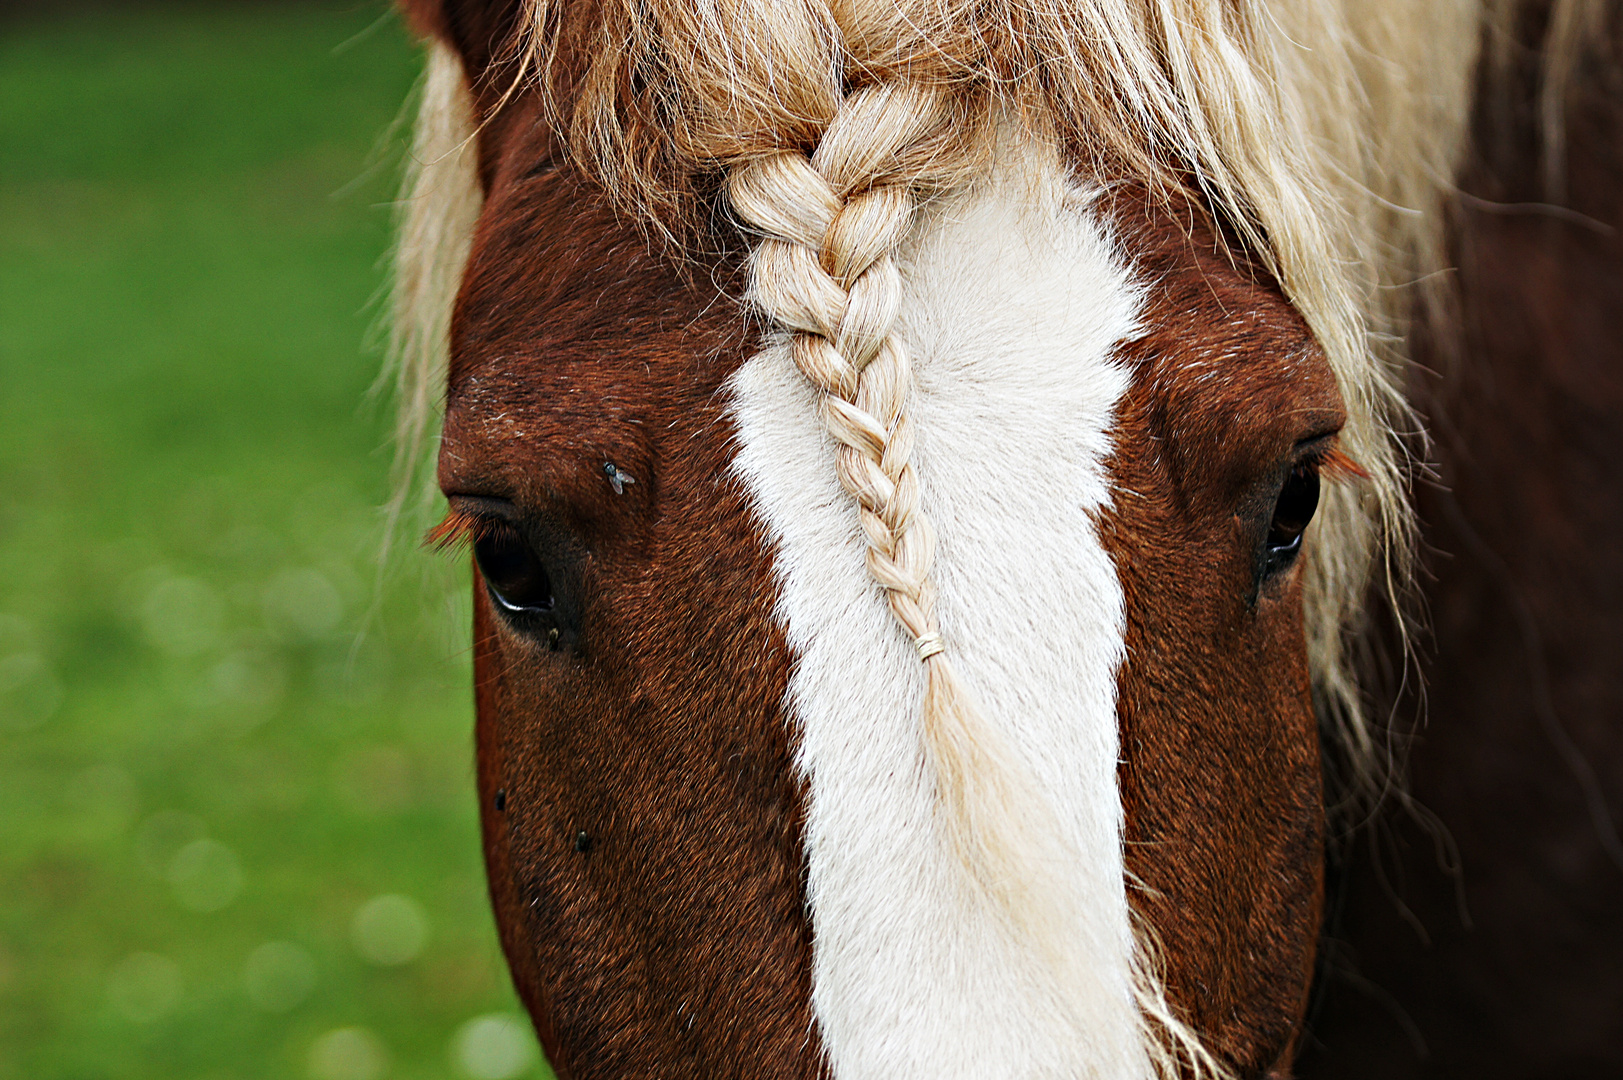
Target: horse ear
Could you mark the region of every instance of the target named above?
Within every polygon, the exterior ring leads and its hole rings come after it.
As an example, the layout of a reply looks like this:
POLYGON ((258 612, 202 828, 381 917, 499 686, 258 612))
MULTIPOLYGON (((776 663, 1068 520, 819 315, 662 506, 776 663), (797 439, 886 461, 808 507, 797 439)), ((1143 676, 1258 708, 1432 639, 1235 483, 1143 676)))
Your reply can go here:
POLYGON ((461 57, 470 82, 476 87, 488 73, 491 66, 503 58, 510 56, 519 19, 527 5, 524 0, 396 0, 409 24, 422 38, 440 40, 455 49, 461 57))

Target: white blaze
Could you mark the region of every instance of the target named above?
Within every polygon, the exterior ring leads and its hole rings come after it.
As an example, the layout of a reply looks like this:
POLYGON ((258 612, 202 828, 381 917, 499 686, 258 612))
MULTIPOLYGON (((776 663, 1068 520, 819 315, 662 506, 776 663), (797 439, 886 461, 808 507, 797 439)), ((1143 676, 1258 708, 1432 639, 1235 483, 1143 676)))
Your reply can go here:
POLYGON ((958 671, 1050 803, 1073 858, 1056 876, 1079 901, 1075 940, 1091 969, 1081 1031, 1056 1024, 1048 971, 965 886, 964 870, 935 821, 937 799, 922 760, 919 717, 924 668, 868 574, 854 505, 836 480, 833 443, 818 416, 816 397, 781 345, 767 348, 739 369, 731 388, 739 445, 734 465, 776 550, 777 612, 797 659, 786 703, 799 736, 798 763, 809 784, 805 845, 813 931, 813 1006, 835 1078, 846 1080, 1035 1077, 1139 1078, 1149 1072, 1131 991, 1133 942, 1124 878, 1115 683, 1124 648, 1123 597, 1117 574, 1097 535, 1094 516, 1111 501, 1106 466, 1114 408, 1131 381, 1113 350, 1137 333, 1138 290, 1083 195, 1054 168, 1029 164, 1022 175, 1009 174, 924 221, 900 255, 907 289, 900 326, 915 368, 912 402, 922 506, 937 527, 938 621, 958 671))

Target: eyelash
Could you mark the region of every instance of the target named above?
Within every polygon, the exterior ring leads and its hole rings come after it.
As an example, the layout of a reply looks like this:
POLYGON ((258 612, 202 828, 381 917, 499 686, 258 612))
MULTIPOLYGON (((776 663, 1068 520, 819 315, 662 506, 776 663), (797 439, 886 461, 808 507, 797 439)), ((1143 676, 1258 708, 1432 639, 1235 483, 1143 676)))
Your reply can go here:
POLYGON ((479 539, 498 530, 513 528, 508 523, 488 517, 471 513, 454 507, 449 509, 444 518, 426 532, 423 538, 423 544, 437 552, 453 552, 468 549, 479 539))
POLYGON ((1303 460, 1297 467, 1316 467, 1323 479, 1334 482, 1341 481, 1368 480, 1371 476, 1343 449, 1338 438, 1334 438, 1326 445, 1303 460))

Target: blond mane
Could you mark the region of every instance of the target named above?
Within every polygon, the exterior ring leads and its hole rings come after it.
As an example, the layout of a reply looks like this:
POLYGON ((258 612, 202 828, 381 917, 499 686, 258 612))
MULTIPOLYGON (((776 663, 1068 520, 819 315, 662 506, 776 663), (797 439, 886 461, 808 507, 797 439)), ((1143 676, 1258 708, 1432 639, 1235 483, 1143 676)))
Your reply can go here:
MULTIPOLYGON (((1374 589, 1396 599, 1408 578, 1414 526, 1404 491, 1418 427, 1402 395, 1404 333, 1443 269, 1443 212, 1466 137, 1481 44, 1517 14, 1519 0, 887 0, 529 0, 514 67, 543 94, 572 154, 632 216, 679 253, 703 243, 724 207, 753 245, 751 301, 775 328, 795 336, 797 363, 823 394, 829 429, 845 448, 840 476, 862 512, 873 574, 931 670, 930 715, 952 728, 931 754, 963 818, 964 845, 976 847, 975 776, 1005 768, 951 673, 929 611, 928 507, 917 507, 906 454, 906 356, 889 334, 894 286, 889 254, 906 234, 913 206, 978 177, 1010 122, 1100 171, 1137 178, 1156 190, 1187 186, 1278 280, 1325 350, 1349 411, 1342 445, 1370 479, 1327 488, 1304 570, 1308 649, 1321 725, 1348 761, 1361 794, 1376 795, 1389 777, 1387 742, 1364 708, 1349 652, 1365 629, 1365 601, 1374 589), (876 313, 863 341, 841 333, 846 304, 876 313)), ((443 386, 448 318, 480 200, 469 142, 475 121, 458 59, 441 45, 432 47, 395 274, 403 477, 418 474, 435 398, 443 386)), ((1162 1074, 1218 1069, 1175 1019, 1146 973, 1140 1000, 1162 1074)), ((1557 0, 1550 67, 1557 85, 1601 0, 1557 0)))

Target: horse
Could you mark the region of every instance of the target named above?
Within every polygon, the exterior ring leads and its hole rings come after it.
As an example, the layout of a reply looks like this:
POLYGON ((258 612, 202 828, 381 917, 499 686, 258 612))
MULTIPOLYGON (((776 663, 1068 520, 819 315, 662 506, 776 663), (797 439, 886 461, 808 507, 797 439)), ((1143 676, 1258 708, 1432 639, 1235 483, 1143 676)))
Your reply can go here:
POLYGON ((1222 0, 403 0, 429 51, 395 276, 403 474, 410 475, 443 399, 436 470, 449 509, 429 541, 472 549, 478 787, 490 894, 508 967, 559 1076, 1283 1077, 1337 1039, 1335 1005, 1309 1019, 1324 937, 1348 934, 1359 878, 1346 836, 1402 783, 1402 756, 1371 674, 1410 655, 1418 418, 1410 399, 1430 329, 1442 357, 1462 307, 1436 272, 1471 234, 1447 230, 1456 172, 1473 144, 1472 104, 1516 76, 1483 42, 1554 10, 1549 70, 1574 71, 1611 24, 1575 0, 1453 4, 1222 0))

